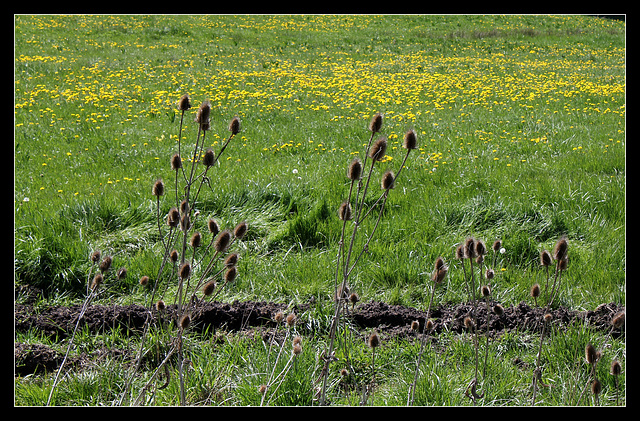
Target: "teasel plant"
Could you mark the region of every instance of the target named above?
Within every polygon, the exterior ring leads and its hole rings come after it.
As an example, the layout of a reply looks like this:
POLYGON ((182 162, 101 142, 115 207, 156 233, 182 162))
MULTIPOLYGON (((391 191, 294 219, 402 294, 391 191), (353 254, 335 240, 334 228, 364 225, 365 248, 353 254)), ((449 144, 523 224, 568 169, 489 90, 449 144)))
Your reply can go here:
POLYGON ((559 288, 559 284, 562 272, 566 270, 568 265, 568 240, 566 236, 562 236, 556 243, 552 254, 545 250, 542 251, 540 257, 540 264, 544 267, 547 274, 546 290, 548 286, 549 276, 549 268, 552 264, 551 257, 556 261, 552 287, 547 295, 548 299, 543 312, 542 321, 542 328, 532 383, 532 397, 531 406, 535 405, 538 381, 542 386, 542 371, 541 362, 542 348, 545 337, 551 325, 552 317, 550 310, 554 300, 557 296, 559 288))
POLYGON ((320 405, 327 405, 327 386, 330 363, 336 360, 334 351, 337 332, 342 313, 346 307, 345 303, 349 296, 348 280, 357 264, 368 249, 369 244, 379 226, 390 191, 394 188, 397 180, 404 167, 410 153, 413 149, 417 149, 417 136, 415 130, 409 130, 405 133, 402 146, 407 151, 396 173, 390 170, 385 171, 382 175, 380 183, 382 192, 371 205, 367 205, 367 198, 372 182, 375 164, 385 159, 388 141, 386 137, 381 135, 384 116, 380 113, 375 113, 371 119, 368 127, 370 134, 365 151, 364 160, 355 157, 349 165, 347 171, 347 177, 350 181, 346 200, 341 203, 338 209, 338 216, 342 223, 341 233, 338 245, 334 283, 333 287, 335 292, 334 309, 329 335, 329 343, 321 358, 323 366, 320 375, 321 383, 319 401, 320 405), (369 233, 366 241, 359 252, 355 251, 356 239, 364 221, 372 214, 378 206, 378 215, 373 227, 369 233), (351 222, 351 233, 346 229, 351 222))
MULTIPOLYGON (((169 285, 177 281, 177 291, 174 297, 177 329, 170 348, 164 360, 153 374, 135 400, 136 405, 144 400, 144 392, 152 387, 152 383, 159 374, 163 365, 168 363, 172 354, 177 354, 180 389, 180 404, 185 405, 184 373, 187 366, 183 353, 183 336, 190 328, 192 318, 196 313, 198 306, 207 299, 214 299, 226 285, 234 281, 237 275, 238 254, 229 252, 234 242, 243 239, 249 228, 245 221, 238 223, 234 229, 221 229, 213 217, 207 220, 208 233, 199 230, 201 213, 198 207, 198 199, 205 184, 209 184, 209 174, 231 141, 240 131, 240 119, 234 116, 228 124, 229 135, 216 153, 212 148, 207 147, 206 137, 211 128, 211 102, 204 100, 194 113, 195 137, 191 152, 186 149, 184 132, 188 122, 187 113, 192 107, 189 95, 185 94, 178 101, 177 108, 181 115, 177 139, 177 150, 170 158, 170 167, 174 175, 174 189, 168 189, 162 179, 157 179, 150 192, 156 199, 156 217, 163 250, 161 263, 154 281, 149 283, 151 291, 145 304, 158 302, 158 295, 167 293, 169 285), (163 199, 170 190, 174 196, 169 199, 171 208, 166 215, 162 216, 163 199), (162 281, 167 281, 162 294, 159 287, 162 281), (173 268, 168 276, 165 271, 168 264, 173 268), (206 245, 205 234, 211 237, 206 245), (182 153, 190 157, 183 160, 182 153)), ((142 358, 147 328, 151 317, 149 312, 138 355, 138 363, 134 365, 120 402, 122 402, 142 358)), ((164 296, 159 300, 165 302, 164 296)))

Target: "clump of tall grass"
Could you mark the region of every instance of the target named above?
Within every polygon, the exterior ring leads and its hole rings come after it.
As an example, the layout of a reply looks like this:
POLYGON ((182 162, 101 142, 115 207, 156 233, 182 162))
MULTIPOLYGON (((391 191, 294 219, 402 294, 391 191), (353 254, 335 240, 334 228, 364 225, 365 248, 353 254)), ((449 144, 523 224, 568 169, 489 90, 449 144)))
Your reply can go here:
POLYGON ((406 149, 406 153, 400 166, 396 173, 389 169, 383 173, 380 180, 380 185, 382 192, 371 205, 367 199, 372 182, 375 164, 385 159, 387 148, 387 138, 380 135, 383 123, 383 117, 382 113, 375 113, 371 119, 368 127, 370 134, 364 155, 364 160, 357 158, 353 159, 347 169, 346 175, 350 182, 347 197, 338 207, 338 216, 342 223, 341 233, 338 245, 334 283, 335 298, 333 316, 329 333, 329 343, 322 357, 321 383, 319 401, 320 405, 327 405, 327 385, 330 363, 336 360, 334 353, 335 340, 342 313, 346 307, 349 299, 349 279, 358 262, 366 251, 371 240, 378 229, 390 191, 393 189, 411 151, 417 148, 417 136, 415 130, 409 130, 405 133, 402 146, 406 149), (356 250, 356 239, 364 222, 370 215, 374 215, 377 207, 377 218, 367 237, 366 241, 359 250, 356 250))

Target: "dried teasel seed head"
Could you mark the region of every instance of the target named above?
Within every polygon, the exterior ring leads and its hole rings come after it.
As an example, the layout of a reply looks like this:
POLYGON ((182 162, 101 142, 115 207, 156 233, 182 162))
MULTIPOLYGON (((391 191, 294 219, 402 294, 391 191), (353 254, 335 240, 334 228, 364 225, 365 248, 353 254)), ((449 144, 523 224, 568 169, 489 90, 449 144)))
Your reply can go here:
POLYGON ((553 318, 552 314, 550 313, 545 313, 543 317, 543 321, 546 323, 549 323, 553 318))
POLYGON ((258 392, 260 395, 264 395, 267 391, 268 387, 267 385, 261 384, 258 388, 258 392))
POLYGON ((182 316, 180 320, 180 326, 183 330, 188 328, 191 322, 191 319, 190 315, 186 314, 182 316))
POLYGON ((240 119, 236 116, 230 121, 229 126, 229 131, 233 134, 231 135, 236 135, 240 130, 240 119))
POLYGON ((621 373, 621 365, 618 360, 613 360, 611 364, 610 370, 610 374, 616 376, 620 375, 621 373))
POLYGON ((190 209, 190 208, 189 204, 187 200, 182 200, 180 204, 180 214, 184 215, 185 214, 189 213, 190 209))
POLYGON ((170 259, 173 263, 176 263, 178 261, 179 255, 177 251, 175 249, 171 251, 169 255, 170 259))
POLYGON ((380 138, 374 142, 369 151, 369 156, 375 161, 379 161, 383 160, 386 152, 387 146, 387 139, 383 137, 384 138, 380 138))
POLYGON ((597 395, 598 395, 601 393, 602 387, 601 383, 598 379, 594 379, 591 385, 591 390, 592 394, 597 395))
POLYGON ((175 153, 172 157, 170 162, 171 164, 171 169, 175 171, 176 171, 181 168, 182 168, 182 162, 181 158, 179 154, 175 153))
POLYGON ((164 195, 164 191, 165 189, 163 181, 159 179, 154 184, 152 188, 152 194, 155 196, 159 196, 157 197, 164 195))
POLYGON ((393 171, 389 170, 383 174, 381 181, 381 188, 382 190, 386 190, 393 189, 394 187, 394 183, 395 177, 393 171))
POLYGON ((289 313, 286 317, 285 321, 287 326, 290 327, 291 327, 296 324, 297 318, 297 317, 295 313, 289 313))
POLYGON ((205 153, 202 160, 203 165, 209 167, 213 165, 215 161, 215 156, 213 150, 209 147, 205 152, 205 153))
POLYGON ((455 255, 456 259, 461 260, 465 258, 465 248, 463 244, 459 244, 456 249, 455 255))
POLYGON ((97 273, 94 277, 92 281, 90 289, 93 290, 94 290, 99 287, 102 283, 104 279, 102 274, 101 273, 97 273))
POLYGON ((352 219, 352 210, 351 206, 349 202, 343 202, 340 206, 338 210, 338 215, 339 219, 343 221, 347 221, 352 219))
POLYGON ((376 133, 380 131, 382 126, 383 118, 382 114, 378 113, 376 113, 372 118, 369 125, 369 130, 374 133, 376 133))
POLYGON ((349 296, 348 301, 354 306, 360 300, 358 294, 354 292, 352 292, 349 296))
POLYGON ((426 321, 425 327, 425 331, 428 332, 432 331, 434 327, 434 322, 430 319, 426 321))
POLYGON ((174 228, 178 226, 180 222, 180 214, 177 208, 173 207, 174 208, 171 208, 167 216, 167 225, 174 228))
POLYGON ((202 236, 201 236, 200 232, 197 232, 197 231, 193 233, 190 239, 190 246, 194 248, 200 247, 201 245, 202 236))
POLYGON ((411 330, 417 332, 419 329, 419 322, 416 320, 415 320, 411 322, 410 327, 411 330))
POLYGON ((493 269, 489 268, 488 268, 485 273, 485 275, 486 279, 490 280, 494 278, 495 276, 495 272, 493 269))
POLYGON ((403 147, 410 150, 415 149, 417 149, 417 135, 415 131, 416 130, 411 129, 406 132, 404 136, 403 143, 403 147))
POLYGON ((302 352, 302 348, 300 344, 293 344, 293 347, 292 352, 294 356, 297 356, 301 354, 302 352))
POLYGON ((340 373, 341 377, 345 377, 349 375, 349 372, 346 368, 342 368, 340 371, 340 373))
POLYGON ((369 337, 367 342, 368 346, 375 349, 375 348, 379 346, 380 342, 380 340, 378 334, 375 332, 373 332, 369 337))
POLYGON ((238 261, 239 257, 238 253, 231 253, 225 258, 224 263, 223 263, 225 267, 231 267, 236 265, 238 261))
POLYGON ((211 280, 204 285, 202 290, 205 297, 209 296, 214 292, 216 285, 216 284, 215 280, 211 280))
POLYGON ((434 269, 431 278, 432 281, 436 283, 441 283, 445 278, 448 271, 448 267, 446 266, 442 257, 438 257, 434 264, 434 269))
POLYGON ((112 257, 109 255, 103 257, 102 261, 100 262, 99 267, 100 272, 104 274, 106 272, 110 269, 112 262, 112 257))
POLYGON ((567 269, 568 263, 568 259, 566 255, 562 260, 558 261, 558 269, 561 271, 563 271, 567 269))
POLYGON ((145 275, 141 277, 139 281, 139 284, 144 287, 148 285, 149 283, 149 277, 145 275))
POLYGON ((234 228, 234 232, 233 233, 236 238, 240 240, 245 236, 248 230, 248 225, 245 221, 241 222, 234 228))
POLYGON ((191 108, 190 99, 188 94, 183 94, 185 95, 182 95, 178 102, 178 110, 183 111, 185 111, 191 108))
POLYGON ((613 316, 611 322, 612 326, 616 329, 620 329, 625 322, 625 312, 623 311, 618 313, 613 316))
POLYGON ((568 246, 568 242, 566 236, 562 236, 557 242, 554 248, 553 255, 554 259, 557 261, 562 261, 565 257, 567 254, 568 246))
POLYGON ((95 250, 97 251, 92 252, 90 256, 90 258, 91 262, 96 263, 97 263, 100 261, 101 253, 99 250, 95 250))
POLYGON ((465 240, 464 245, 464 254, 465 258, 467 258, 471 259, 477 257, 475 245, 475 240, 473 237, 469 237, 465 240))
POLYGON ((481 292, 482 296, 486 298, 487 297, 491 295, 491 291, 489 286, 487 285, 483 285, 481 288, 481 292))
POLYGON ((191 266, 189 262, 184 262, 180 267, 179 271, 179 275, 181 279, 188 279, 191 274, 191 266))
POLYGON ((536 283, 536 284, 533 285, 530 290, 530 296, 534 298, 538 298, 540 295, 541 289, 540 285, 536 283))
POLYGON ((294 337, 292 341, 293 345, 299 344, 300 346, 302 342, 302 337, 298 335, 294 337))
POLYGON ((350 180, 355 181, 359 180, 362 174, 362 161, 358 158, 354 158, 348 168, 347 175, 347 176, 350 180))
POLYGON ((233 282, 235 279, 237 275, 237 268, 234 266, 230 266, 225 273, 224 278, 226 282, 233 282))
POLYGON ((501 240, 495 240, 493 244, 492 245, 492 249, 494 252, 498 252, 500 249, 502 245, 502 244, 501 240))
POLYGON ((162 300, 158 300, 155 305, 157 311, 161 311, 165 310, 166 306, 165 302, 162 300))
POLYGON ((479 256, 483 256, 485 255, 487 251, 486 246, 483 240, 478 240, 475 242, 475 246, 476 254, 479 256))
POLYGON ((585 347, 585 358, 588 364, 593 365, 597 360, 597 352, 594 346, 590 343, 585 347))
POLYGON ((209 118, 211 109, 211 105, 209 101, 204 101, 200 106, 196 114, 195 122, 196 121, 199 125, 209 124, 209 118))
POLYGON ((218 223, 212 218, 211 217, 208 221, 208 228, 209 232, 213 234, 214 236, 218 234, 220 231, 218 223))
POLYGON ((217 252, 221 253, 225 251, 229 245, 231 240, 231 232, 228 230, 224 230, 218 234, 214 243, 214 248, 217 252))
POLYGON ((187 232, 190 229, 191 225, 190 218, 188 213, 186 213, 181 216, 180 221, 180 228, 183 232, 187 232))
POLYGON ((470 316, 466 316, 463 322, 466 329, 471 330, 475 327, 475 325, 472 318, 470 316))
POLYGON ((504 307, 500 304, 496 304, 493 308, 493 312, 498 316, 500 317, 501 316, 504 314, 504 307))
POLYGON ((551 265, 552 259, 551 255, 547 250, 543 250, 540 254, 540 262, 541 266, 547 267, 551 265))
POLYGON ((278 311, 273 317, 273 320, 278 324, 283 322, 284 318, 284 314, 282 311, 278 311))

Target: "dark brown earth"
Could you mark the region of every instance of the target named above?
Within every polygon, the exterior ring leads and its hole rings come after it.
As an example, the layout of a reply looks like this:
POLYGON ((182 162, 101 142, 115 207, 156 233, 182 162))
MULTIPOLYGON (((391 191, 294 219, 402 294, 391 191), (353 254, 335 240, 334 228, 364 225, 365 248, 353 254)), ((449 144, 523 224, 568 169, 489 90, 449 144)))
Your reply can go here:
MULTIPOLYGON (((298 330, 311 335, 317 327, 314 323, 306 320, 304 313, 312 309, 313 303, 291 306, 281 303, 258 301, 236 302, 230 303, 203 303, 193 315, 190 329, 197 333, 213 334, 216 330, 233 331, 246 331, 275 327, 273 317, 278 311, 295 312, 299 317, 298 330)), ((415 334, 410 327, 412 321, 419 321, 421 330, 425 319, 426 312, 411 307, 392 305, 377 301, 371 301, 358 304, 348 310, 348 319, 355 329, 365 332, 374 329, 386 338, 397 337, 414 338, 415 334)), ((117 328, 130 335, 140 335, 148 318, 152 324, 175 321, 176 306, 170 306, 162 313, 134 304, 126 306, 115 306, 95 305, 89 307, 78 327, 97 333, 117 328)), ((60 342, 72 334, 81 306, 53 306, 34 312, 30 304, 14 304, 15 332, 23 332, 33 329, 60 342)), ((551 311, 554 325, 558 328, 577 322, 587 324, 595 329, 610 333, 615 337, 624 334, 624 326, 617 330, 612 327, 612 318, 625 310, 624 306, 608 303, 588 311, 574 311, 561 307, 551 311)), ((523 302, 515 306, 504 308, 504 313, 499 317, 491 311, 489 326, 489 334, 494 336, 512 330, 535 332, 540 330, 544 308, 532 307, 523 302)), ((22 376, 32 373, 50 372, 57 369, 63 358, 61 354, 44 345, 14 342, 15 374, 22 376)), ((434 322, 433 336, 445 331, 460 332, 464 330, 464 318, 471 314, 473 307, 469 304, 436 306, 429 315, 434 322)), ((67 361, 70 366, 87 364, 88 360, 94 363, 102 358, 124 354, 124 350, 102 348, 89 355, 81 355, 67 361)), ((482 332, 486 332, 486 321, 487 311, 484 302, 478 305, 478 324, 482 332)))

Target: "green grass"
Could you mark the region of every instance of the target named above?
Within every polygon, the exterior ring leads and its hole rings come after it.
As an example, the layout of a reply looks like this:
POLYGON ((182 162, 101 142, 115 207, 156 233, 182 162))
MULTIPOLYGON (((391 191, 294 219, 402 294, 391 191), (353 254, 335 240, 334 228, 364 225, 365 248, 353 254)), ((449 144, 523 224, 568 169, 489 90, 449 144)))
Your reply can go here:
MULTIPOLYGON (((583 16, 257 16, 15 16, 14 243, 14 283, 38 286, 55 302, 78 303, 83 301, 93 249, 113 254, 115 267, 128 267, 127 279, 111 286, 101 300, 111 303, 143 302, 144 296, 136 281, 143 275, 155 276, 162 259, 151 186, 158 177, 174 188, 169 159, 176 150, 179 116, 175 103, 183 93, 189 93, 195 106, 187 114, 183 143, 194 142, 193 113, 203 99, 212 101, 212 128, 206 139, 216 151, 227 134, 227 124, 234 115, 242 119, 242 131, 230 144, 197 205, 202 214, 231 228, 242 219, 250 224, 234 285, 224 290, 219 300, 247 299, 302 303, 315 296, 322 306, 308 321, 327 327, 340 228, 336 210, 348 192, 347 166, 355 154, 362 157, 369 119, 376 112, 384 112, 383 134, 389 138, 388 159, 376 168, 375 181, 387 167, 396 170, 403 156, 402 137, 406 129, 415 128, 419 142, 389 198, 380 228, 350 283, 364 301, 374 299, 426 309, 430 293, 427 285, 434 260, 441 255, 451 267, 446 287, 436 292, 438 302, 466 301, 462 272, 454 258, 455 246, 471 234, 489 243, 500 237, 506 250, 499 258, 494 292, 505 306, 528 300, 529 287, 542 277, 537 258, 544 247, 550 250, 561 235, 568 235, 570 247, 569 267, 563 278, 559 303, 574 309, 592 309, 602 302, 626 302, 625 201, 626 170, 625 139, 625 23, 583 16)), ((234 340, 220 354, 254 363, 236 362, 232 371, 216 353, 198 358, 188 401, 222 404, 259 404, 255 374, 266 368, 261 344, 234 340)), ((381 347, 380 362, 385 386, 372 397, 376 404, 403 404, 414 365, 401 344, 381 347)), ((443 405, 470 404, 464 396, 466 366, 456 371, 429 360, 436 379, 425 376, 422 402, 443 405)), ((66 382, 67 404, 111 403, 112 399, 99 385, 123 382, 117 370, 99 369, 66 382)), ((495 394, 485 402, 497 405, 520 405, 530 377, 496 363, 495 394), (505 396, 510 389, 523 391, 517 396, 505 396)), ((322 337, 307 339, 303 360, 282 391, 308 387, 310 373, 317 367, 311 348, 320 353, 322 337)), ((16 379, 16 405, 42 405, 46 379, 16 379)), ((309 396, 301 393, 298 402, 288 396, 274 397, 274 405, 310 405, 309 396)), ((553 405, 574 403, 557 388, 544 401, 553 405)), ((446 336, 450 352, 467 353, 468 342, 446 336)), ((155 404, 177 404, 175 382, 155 404)), ((577 338, 558 353, 569 353, 585 345, 577 338)), ((164 213, 173 205, 168 193, 160 205, 164 213)), ((336 402, 357 404, 358 397, 336 398, 336 402)), ((361 360, 369 355, 362 340, 361 360)), ((194 339, 193 349, 208 349, 194 339)))

